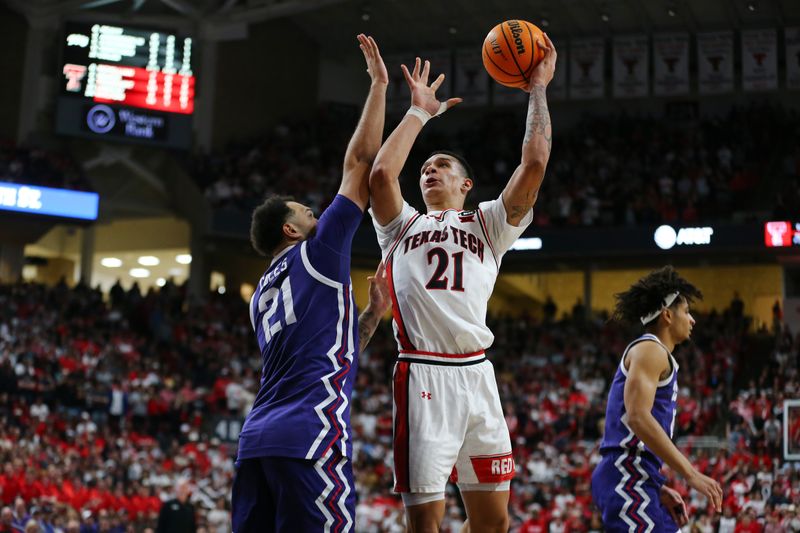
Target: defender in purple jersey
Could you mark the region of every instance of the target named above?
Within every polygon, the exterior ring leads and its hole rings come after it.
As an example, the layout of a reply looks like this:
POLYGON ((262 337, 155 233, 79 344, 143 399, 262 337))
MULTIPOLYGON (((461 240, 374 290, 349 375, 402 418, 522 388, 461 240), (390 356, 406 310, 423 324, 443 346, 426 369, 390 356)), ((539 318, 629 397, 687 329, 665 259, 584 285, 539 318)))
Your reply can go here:
POLYGON ((646 332, 626 347, 611 385, 607 403, 605 429, 600 448, 602 458, 592 475, 592 496, 602 515, 605 532, 674 533, 688 522, 685 503, 677 492, 665 486, 660 470, 664 462, 685 479, 689 485, 707 497, 718 512, 721 508, 722 490, 718 482, 698 472, 672 442, 678 390, 678 365, 672 354, 675 346, 689 338, 695 322, 688 309, 692 300, 703 298, 699 290, 668 266, 651 273, 637 282, 627 291, 616 295, 617 301, 614 318, 623 322, 642 326, 646 332))
POLYGON ((351 532, 354 523, 355 493, 351 464, 350 399, 360 350, 365 346, 391 302, 382 268, 370 280, 370 303, 357 319, 350 278, 351 243, 369 199, 368 176, 382 139, 388 75, 374 39, 359 34, 358 38, 372 82, 362 115, 345 155, 343 178, 336 198, 317 220, 310 209, 286 197, 272 196, 254 211, 250 238, 255 249, 271 261, 250 301, 250 317, 262 355, 261 386, 240 435, 236 475, 233 488, 232 517, 234 532, 351 532))

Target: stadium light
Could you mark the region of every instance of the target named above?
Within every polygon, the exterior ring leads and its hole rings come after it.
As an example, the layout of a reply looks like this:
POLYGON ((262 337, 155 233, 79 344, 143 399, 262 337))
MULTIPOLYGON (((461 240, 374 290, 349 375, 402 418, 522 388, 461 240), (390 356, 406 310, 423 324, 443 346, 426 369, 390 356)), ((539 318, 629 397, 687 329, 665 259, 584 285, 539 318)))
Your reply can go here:
POLYGON ((147 266, 156 266, 161 262, 158 258, 154 256, 140 256, 137 261, 140 265, 147 266))
POLYGON ((192 258, 191 254, 178 254, 175 259, 177 263, 185 265, 191 264, 192 258))
POLYGON ((132 277, 139 278, 146 278, 150 276, 150 272, 148 269, 142 268, 134 268, 129 271, 129 273, 132 277))
POLYGON ((102 258, 100 262, 102 266, 109 268, 117 268, 122 266, 122 262, 121 259, 114 257, 106 257, 102 258))

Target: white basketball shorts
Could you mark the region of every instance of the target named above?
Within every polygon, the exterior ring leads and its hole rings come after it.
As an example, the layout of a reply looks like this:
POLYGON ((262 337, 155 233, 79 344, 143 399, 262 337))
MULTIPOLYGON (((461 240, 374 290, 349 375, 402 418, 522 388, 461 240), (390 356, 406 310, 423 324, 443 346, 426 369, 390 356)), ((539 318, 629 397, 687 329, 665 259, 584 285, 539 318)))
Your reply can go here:
POLYGON ((493 366, 482 351, 474 354, 455 355, 418 352, 402 352, 395 366, 393 382, 394 406, 394 461, 395 493, 420 493, 443 492, 449 477, 460 485, 503 484, 514 477, 514 464, 509 433, 500 402, 493 366))

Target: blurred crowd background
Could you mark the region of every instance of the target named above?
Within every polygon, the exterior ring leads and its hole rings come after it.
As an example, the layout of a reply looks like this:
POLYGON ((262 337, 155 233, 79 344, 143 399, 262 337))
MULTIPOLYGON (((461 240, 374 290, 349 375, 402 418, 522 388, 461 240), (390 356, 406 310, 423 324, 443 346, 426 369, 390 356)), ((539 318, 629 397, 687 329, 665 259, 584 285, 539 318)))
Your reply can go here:
MULTIPOLYGON (((0 501, 0 531, 158 531, 160 511, 187 485, 198 531, 229 532, 229 496, 234 469, 235 441, 219 431, 219 421, 242 420, 257 390, 260 361, 242 300, 238 296, 209 294, 205 302, 189 305, 182 288, 169 284, 157 291, 115 287, 108 297, 84 285, 48 287, 23 283, 0 286, 0 501)), ((675 352, 681 369, 676 439, 698 466, 725 486, 724 515, 711 514, 706 501, 669 473, 670 484, 684 496, 692 520, 691 531, 797 531, 800 527, 800 467, 782 460, 782 399, 799 397, 800 338, 780 326, 778 307, 774 326, 753 331, 741 300, 733 298, 730 307, 698 316, 693 340, 675 352)), ((515 450, 517 474, 512 486, 512 531, 597 531, 600 519, 591 504, 589 482, 602 429, 606 391, 624 347, 635 335, 600 316, 589 315, 581 305, 563 311, 550 302, 541 318, 491 316, 489 323, 497 338, 489 353, 495 367, 515 450)), ((362 356, 352 406, 354 465, 358 488, 357 531, 403 531, 402 505, 391 491, 391 372, 396 349, 388 323, 383 323, 362 356)), ((450 491, 445 531, 457 531, 465 517, 455 491, 450 491)), ((800 418, 791 429, 800 438, 800 418)))

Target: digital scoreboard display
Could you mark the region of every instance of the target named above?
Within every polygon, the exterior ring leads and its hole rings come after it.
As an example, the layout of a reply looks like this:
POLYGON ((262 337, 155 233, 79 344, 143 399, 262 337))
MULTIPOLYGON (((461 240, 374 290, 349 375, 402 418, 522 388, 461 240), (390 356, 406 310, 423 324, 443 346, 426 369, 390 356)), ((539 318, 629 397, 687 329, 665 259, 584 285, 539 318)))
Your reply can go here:
POLYGON ((56 123, 58 133, 98 139, 110 139, 188 149, 191 141, 191 117, 194 110, 195 77, 192 65, 194 46, 192 38, 161 31, 107 24, 70 22, 65 25, 62 44, 62 57, 56 123))

